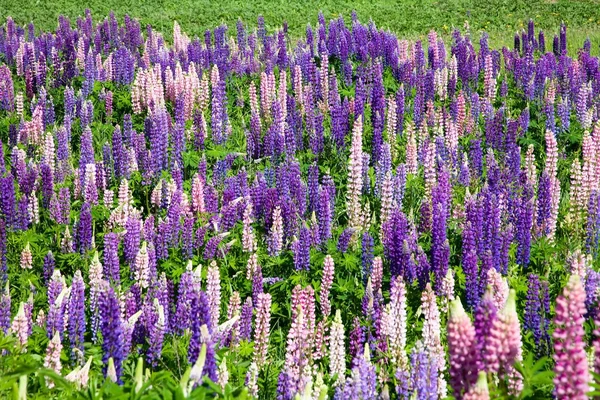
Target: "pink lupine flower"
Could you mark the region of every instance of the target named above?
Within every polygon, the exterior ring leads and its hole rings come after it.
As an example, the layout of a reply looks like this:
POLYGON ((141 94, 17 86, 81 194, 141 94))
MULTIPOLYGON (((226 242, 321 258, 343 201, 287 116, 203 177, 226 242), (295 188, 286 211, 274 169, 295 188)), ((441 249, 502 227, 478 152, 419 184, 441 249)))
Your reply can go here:
MULTIPOLYGON (((192 208, 193 212, 198 213, 205 213, 204 192, 204 183, 202 179, 199 174, 195 174, 192 181, 192 190, 191 194, 192 200, 192 208)), ((160 204, 160 201, 157 202, 160 204)))
POLYGON ((344 335, 344 326, 341 317, 341 313, 339 309, 336 312, 335 317, 331 325, 329 337, 329 365, 330 375, 333 376, 337 375, 336 384, 342 383, 345 378, 346 364, 346 357, 344 335))
POLYGON ((408 366, 408 359, 406 351, 407 337, 407 319, 406 286, 401 274, 393 278, 390 291, 390 302, 386 308, 385 312, 387 321, 385 335, 388 340, 388 344, 392 357, 393 364, 402 368, 408 366))
MULTIPOLYGON (((421 296, 421 308, 425 318, 423 325, 422 337, 423 345, 428 351, 438 362, 438 371, 441 376, 446 369, 445 356, 445 351, 441 341, 441 329, 440 312, 437 303, 437 298, 431 286, 431 283, 427 283, 427 285, 421 296)), ((442 376, 438 385, 438 393, 441 398, 446 397, 447 388, 442 376)))
POLYGON ((504 377, 519 358, 521 353, 521 348, 522 344, 521 339, 519 319, 516 310, 516 294, 514 290, 510 290, 506 303, 495 319, 491 328, 484 352, 484 357, 486 365, 487 371, 493 373, 501 373, 504 377))
POLYGON ((258 267, 258 257, 256 253, 253 253, 249 258, 247 263, 246 270, 246 279, 250 280, 251 281, 253 280, 254 274, 258 267))
POLYGON ((137 253, 135 261, 134 278, 142 288, 148 288, 150 284, 150 275, 149 256, 147 248, 147 243, 143 242, 141 247, 137 253))
POLYGON ((468 392, 471 386, 474 384, 477 377, 477 349, 476 344, 475 329, 469 317, 464 310, 460 299, 452 301, 447 328, 447 334, 450 370, 450 382, 453 389, 455 397, 460 398, 462 394, 468 392))
POLYGON ((267 355, 269 338, 271 310, 271 295, 267 293, 261 293, 257 295, 258 300, 257 305, 256 326, 254 334, 254 340, 255 344, 253 361, 259 370, 264 366, 267 360, 267 355))
POLYGON ((476 385, 472 386, 467 393, 463 397, 464 400, 488 400, 490 399, 486 373, 482 371, 479 374, 478 379, 476 385))
POLYGON ((22 269, 32 269, 33 265, 33 261, 31 249, 29 242, 27 242, 23 250, 22 251, 20 259, 20 264, 22 269))
POLYGON ((487 274, 487 283, 489 287, 490 292, 493 296, 494 304, 497 310, 501 310, 505 306, 509 293, 509 288, 507 280, 494 268, 491 268, 487 274))
POLYGON ((243 220, 242 245, 243 251, 248 252, 253 252, 257 250, 257 245, 253 230, 251 225, 253 222, 252 216, 253 212, 252 204, 249 200, 244 210, 243 220))
POLYGON ((407 144, 406 147, 406 163, 407 173, 415 175, 418 171, 418 151, 415 130, 412 121, 408 121, 406 124, 407 144))
POLYGON ((75 384, 78 389, 87 388, 89 380, 89 371, 91 366, 92 358, 93 357, 89 357, 87 363, 82 367, 78 366, 65 377, 66 380, 75 384))
POLYGON ((556 300, 555 317, 554 321, 556 328, 553 334, 556 365, 554 382, 556 397, 562 399, 587 399, 587 393, 590 389, 591 378, 589 372, 584 339, 585 333, 583 325, 584 321, 586 293, 579 276, 572 274, 563 292, 556 300))
POLYGON ((347 212, 351 227, 360 232, 364 228, 359 223, 362 217, 361 197, 363 180, 362 173, 363 160, 362 151, 362 136, 363 124, 362 115, 355 121, 352 133, 352 143, 350 153, 348 171, 347 196, 347 212))
POLYGON ((29 327, 31 323, 30 318, 27 314, 25 307, 25 303, 21 303, 18 311, 12 322, 10 330, 16 337, 20 345, 24 350, 26 347, 29 335, 29 327))
POLYGON ((280 205, 273 210, 273 220, 272 224, 267 241, 269 254, 272 256, 278 256, 281 251, 283 247, 283 222, 280 205))
POLYGON ((207 276, 207 290, 206 288, 208 302, 210 313, 211 326, 215 327, 218 326, 220 314, 221 291, 220 272, 217 262, 213 260, 209 266, 207 276))
POLYGON ((327 255, 324 261, 323 274, 321 283, 320 298, 321 309, 325 319, 329 316, 331 311, 331 307, 329 299, 329 294, 333 280, 335 267, 333 258, 329 255, 327 255))
MULTIPOLYGON (((47 347, 45 360, 44 361, 44 367, 55 371, 60 375, 62 364, 60 358, 61 353, 63 345, 61 341, 59 332, 56 332, 50 341, 47 347)), ((53 388, 55 383, 50 380, 47 380, 47 384, 49 388, 53 388)))

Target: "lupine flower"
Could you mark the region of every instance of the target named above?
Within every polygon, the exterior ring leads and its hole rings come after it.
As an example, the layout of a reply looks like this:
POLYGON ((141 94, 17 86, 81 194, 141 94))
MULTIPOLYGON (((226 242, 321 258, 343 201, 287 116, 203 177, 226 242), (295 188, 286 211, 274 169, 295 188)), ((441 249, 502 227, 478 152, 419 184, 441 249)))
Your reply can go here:
POLYGON ((337 375, 337 383, 344 381, 346 367, 345 354, 346 356, 344 338, 344 327, 342 322, 340 310, 336 310, 336 313, 330 329, 329 340, 329 366, 330 374, 332 377, 337 375))
POLYGON ((270 321, 271 295, 267 293, 262 293, 257 296, 257 311, 255 335, 254 342, 255 340, 255 349, 253 361, 259 370, 265 365, 266 361, 269 339, 270 321))
POLYGON ((511 290, 504 307, 498 314, 492 325, 489 335, 489 339, 486 343, 484 358, 485 358, 486 366, 488 372, 498 372, 509 378, 514 366, 515 362, 519 361, 522 347, 519 320, 516 311, 515 299, 516 295, 514 290, 511 290))
POLYGON ((556 396, 560 398, 566 398, 585 399, 591 382, 585 349, 584 332, 583 326, 585 310, 585 292, 579 276, 572 274, 562 294, 557 298, 556 303, 555 330, 553 334, 556 361, 554 382, 556 396))
POLYGON ((21 253, 21 258, 20 262, 21 268, 26 269, 32 269, 33 267, 33 262, 30 244, 28 241, 22 252, 21 253))
POLYGON ((106 377, 110 376, 112 372, 108 360, 112 360, 115 381, 119 382, 122 371, 122 363, 127 354, 123 354, 124 337, 123 326, 121 317, 119 301, 112 287, 105 283, 99 304, 101 323, 101 329, 103 341, 102 346, 103 354, 104 372, 106 377))
MULTIPOLYGON (((44 367, 55 371, 60 375, 62 364, 60 360, 60 357, 62 349, 62 345, 59 332, 56 332, 50 341, 47 348, 46 352, 46 356, 44 362, 44 367)), ((53 388, 55 383, 50 380, 47 380, 47 384, 49 388, 53 388)))
POLYGON ((210 312, 210 316, 211 326, 214 327, 218 326, 220 313, 221 294, 220 271, 217 262, 213 261, 209 264, 207 279, 207 299, 210 312))
POLYGON ((327 255, 324 260, 323 273, 321 284, 320 297, 321 309, 324 317, 327 318, 330 314, 331 310, 331 306, 329 300, 329 293, 333 282, 334 274, 334 262, 333 258, 329 255, 327 255))
POLYGON ((468 393, 470 388, 475 384, 477 369, 477 353, 475 329, 469 317, 465 312, 460 299, 452 301, 447 330, 449 360, 451 383, 455 397, 459 397, 464 393, 468 393))
POLYGON ((83 356, 83 351, 84 337, 86 329, 85 308, 85 285, 80 270, 77 270, 74 275, 67 305, 67 314, 68 318, 67 322, 69 343, 73 352, 73 356, 75 357, 80 355, 83 356))
POLYGON ((488 386, 486 373, 482 371, 479 374, 478 379, 476 385, 472 386, 467 393, 466 392, 463 398, 465 400, 489 400, 490 398, 488 386))
POLYGON ((29 336, 29 326, 31 322, 30 318, 27 314, 25 310, 25 303, 21 303, 18 311, 11 324, 10 331, 15 334, 20 346, 25 350, 29 336))
MULTIPOLYGON (((445 358, 445 352, 441 342, 440 319, 440 315, 436 296, 431 287, 429 282, 421 296, 422 307, 422 311, 425 317, 423 325, 423 344, 432 358, 437 364, 436 371, 442 372, 446 369, 445 358)), ((439 396, 444 398, 447 390, 443 378, 436 386, 439 396)))

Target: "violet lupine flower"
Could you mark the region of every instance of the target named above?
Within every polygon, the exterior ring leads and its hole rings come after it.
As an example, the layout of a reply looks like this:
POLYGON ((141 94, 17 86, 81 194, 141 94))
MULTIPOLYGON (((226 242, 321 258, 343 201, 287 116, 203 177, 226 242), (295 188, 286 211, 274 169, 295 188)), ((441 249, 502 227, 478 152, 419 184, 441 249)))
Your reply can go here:
POLYGON ((332 236, 332 227, 333 213, 332 200, 330 195, 330 191, 326 188, 322 186, 319 191, 317 212, 318 216, 319 232, 320 239, 321 243, 326 243, 332 236))
POLYGON ((104 237, 104 255, 103 253, 104 268, 103 275, 113 283, 118 285, 120 282, 120 266, 118 253, 118 249, 120 240, 119 235, 113 232, 109 232, 104 237))
POLYGON ((253 306, 252 299, 249 295, 246 299, 242 307, 240 318, 240 340, 250 340, 252 335, 252 326, 253 306))
POLYGON ((491 290, 488 289, 482 298, 475 310, 474 319, 474 325, 477 339, 478 355, 478 370, 481 370, 485 368, 485 353, 488 346, 488 341, 490 341, 490 334, 495 320, 496 320, 498 311, 492 296, 491 290))
POLYGON ((0 332, 6 335, 11 325, 11 299, 9 282, 7 281, 5 286, 0 294, 0 332))
POLYGON ((253 360, 259 370, 264 366, 267 360, 271 311, 271 295, 267 293, 260 293, 257 297, 257 305, 256 328, 254 334, 255 350, 253 360))
POLYGON ((466 394, 475 383, 477 376, 477 346, 475 333, 475 329, 469 317, 464 310, 460 299, 453 300, 450 310, 450 315, 447 328, 447 334, 450 372, 450 382, 456 398, 460 398, 464 392, 466 394))
POLYGON ((553 334, 555 357, 556 361, 554 382, 555 386, 555 394, 559 398, 586 399, 590 386, 591 379, 586 355, 584 335, 585 293, 580 277, 572 274, 562 294, 556 299, 556 313, 554 321, 556 326, 553 334))
POLYGON ((167 323, 164 308, 157 298, 154 298, 153 303, 153 311, 157 314, 156 321, 149 327, 148 338, 149 346, 147 354, 147 358, 148 362, 151 366, 156 367, 161 356, 164 338, 166 331, 166 327, 167 323))
POLYGON ((89 203, 85 202, 82 206, 79 220, 77 224, 77 246, 79 251, 83 254, 92 248, 93 235, 92 230, 92 221, 91 208, 89 203))
POLYGON ((339 252, 344 253, 347 251, 350 242, 354 234, 355 230, 354 228, 346 228, 342 233, 338 239, 338 241, 337 248, 339 252))
POLYGON ((524 329, 532 332, 538 356, 543 355, 545 350, 545 339, 547 335, 545 327, 545 317, 546 311, 543 302, 543 293, 540 293, 542 289, 538 275, 530 274, 528 278, 528 288, 524 319, 524 329))
POLYGON ((125 226, 124 243, 124 247, 123 245, 125 259, 130 266, 136 261, 136 257, 138 253, 140 246, 140 240, 141 226, 140 221, 137 217, 133 216, 129 216, 126 222, 125 226))
POLYGON ((533 191, 525 173, 524 170, 519 178, 522 190, 519 198, 517 223, 516 228, 516 237, 518 245, 517 250, 517 263, 525 267, 529 264, 530 249, 531 241, 531 231, 533 220, 533 211, 534 207, 533 202, 533 191))
POLYGON ((191 363, 195 362, 198 356, 201 347, 200 336, 200 330, 201 326, 206 325, 208 330, 212 331, 210 311, 208 300, 206 294, 200 291, 193 296, 191 304, 191 325, 192 337, 188 351, 188 358, 191 363))
POLYGON ((83 353, 84 335, 86 330, 85 307, 85 285, 80 270, 77 270, 74 275, 67 305, 67 312, 68 318, 67 322, 68 332, 68 337, 72 352, 72 358, 75 360, 83 359, 83 353))
POLYGON ((48 251, 48 252, 44 258, 43 268, 43 272, 44 282, 48 283, 54 272, 55 266, 55 260, 52 251, 48 251))
POLYGON ((438 378, 439 374, 438 367, 438 361, 424 346, 421 342, 417 342, 411 354, 411 375, 410 384, 411 392, 415 394, 417 399, 439 399, 438 378))
POLYGON ((259 294, 263 293, 264 287, 264 283, 262 271, 262 267, 257 263, 252 274, 252 298, 253 304, 257 304, 259 294))
POLYGON ((325 319, 329 317, 331 310, 331 305, 329 301, 329 293, 333 282, 335 266, 334 268, 334 259, 328 254, 325 258, 323 266, 323 273, 321 282, 320 297, 319 295, 322 313, 325 319))
POLYGON ((295 241, 293 245, 294 255, 294 266, 296 270, 310 270, 310 230, 305 226, 300 229, 300 235, 299 239, 295 241))
POLYGON ((368 232, 364 232, 362 236, 362 250, 361 254, 362 266, 362 274, 363 284, 367 284, 366 283, 367 278, 371 275, 373 264, 373 260, 374 256, 373 251, 374 243, 373 238, 368 232))
POLYGON ((103 341, 102 345, 104 366, 103 371, 107 377, 109 359, 113 360, 117 382, 120 382, 120 378, 122 373, 122 364, 127 355, 123 353, 124 337, 123 324, 121 318, 120 305, 115 291, 105 282, 102 290, 103 294, 99 298, 99 306, 101 322, 101 330, 103 341))

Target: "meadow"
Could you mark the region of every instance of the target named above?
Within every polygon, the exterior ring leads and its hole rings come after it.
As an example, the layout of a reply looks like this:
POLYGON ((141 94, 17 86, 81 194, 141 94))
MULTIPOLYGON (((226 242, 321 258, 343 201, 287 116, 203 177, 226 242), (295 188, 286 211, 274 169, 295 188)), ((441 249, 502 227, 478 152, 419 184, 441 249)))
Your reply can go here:
POLYGON ((600 11, 585 2, 510 2, 471 6, 465 1, 410 3, 265 3, 158 2, 98 3, 84 13, 68 2, 8 4, 0 13, 0 123, 0 397, 19 399, 202 399, 211 398, 306 399, 582 399, 600 396, 600 279, 598 252, 600 241, 600 61, 597 55, 600 11))

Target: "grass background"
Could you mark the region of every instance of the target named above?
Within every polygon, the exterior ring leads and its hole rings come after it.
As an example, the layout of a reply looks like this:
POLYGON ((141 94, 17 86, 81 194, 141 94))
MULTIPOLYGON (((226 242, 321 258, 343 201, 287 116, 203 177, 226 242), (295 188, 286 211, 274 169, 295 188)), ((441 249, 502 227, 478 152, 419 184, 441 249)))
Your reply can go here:
POLYGON ((551 46, 553 33, 557 31, 562 20, 569 26, 569 49, 573 51, 580 47, 587 36, 592 40, 593 51, 597 54, 600 40, 600 0, 529 0, 473 0, 377 0, 303 0, 297 1, 277 0, 90 0, 83 2, 68 0, 1 0, 0 5, 0 18, 13 17, 18 24, 25 24, 33 21, 38 29, 52 30, 56 27, 59 14, 67 15, 74 21, 77 16, 83 15, 86 7, 91 9, 96 21, 114 11, 120 21, 125 14, 140 20, 143 26, 149 24, 169 37, 172 31, 173 20, 177 20, 188 36, 201 36, 205 29, 214 28, 217 24, 226 23, 234 32, 236 20, 240 17, 250 27, 256 26, 256 16, 263 14, 268 28, 275 29, 287 20, 291 34, 297 36, 302 35, 308 22, 316 26, 318 12, 322 10, 327 20, 343 15, 349 22, 352 10, 357 11, 360 20, 365 22, 371 19, 381 28, 386 28, 402 36, 410 38, 423 37, 433 28, 445 36, 449 35, 454 27, 463 27, 465 21, 469 21, 472 32, 485 31, 489 33, 492 46, 512 45, 514 33, 526 26, 528 19, 533 17, 537 26, 547 31, 547 44, 551 46))

